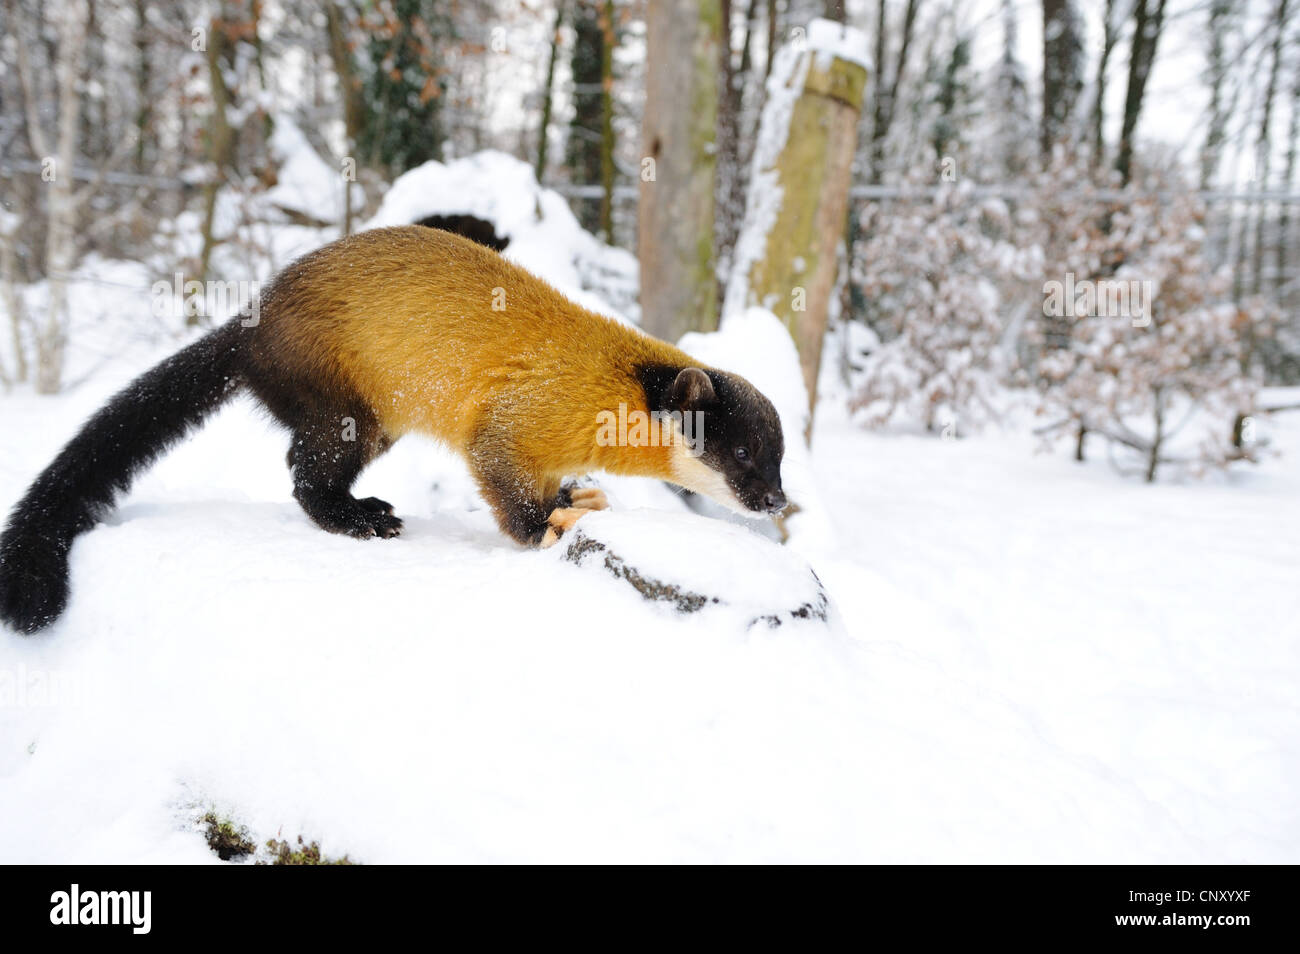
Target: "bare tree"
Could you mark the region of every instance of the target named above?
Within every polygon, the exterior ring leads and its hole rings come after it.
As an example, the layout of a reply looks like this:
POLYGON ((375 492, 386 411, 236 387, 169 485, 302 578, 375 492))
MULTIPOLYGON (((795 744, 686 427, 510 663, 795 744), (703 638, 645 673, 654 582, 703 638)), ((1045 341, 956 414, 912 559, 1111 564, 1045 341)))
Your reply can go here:
POLYGON ((599 24, 602 34, 601 71, 601 125, 600 168, 602 192, 600 211, 600 231, 606 242, 613 242, 613 202, 615 171, 614 155, 616 146, 613 123, 613 52, 617 42, 615 27, 615 13, 613 0, 605 0, 601 9, 599 24))
MULTIPOLYGON (((347 156, 355 159, 357 151, 356 147, 365 119, 365 105, 353 57, 348 42, 345 15, 339 4, 332 0, 325 5, 330 55, 338 81, 342 103, 347 156)), ((344 218, 342 229, 344 236, 352 233, 352 183, 345 177, 343 184, 344 194, 344 218)))
POLYGON ((717 324, 717 287, 713 258, 714 181, 718 87, 716 79, 720 20, 719 0, 663 0, 647 6, 646 98, 642 123, 642 161, 638 216, 638 250, 641 266, 641 299, 644 328, 663 339, 675 340, 688 330, 712 330, 717 324))
POLYGON ((887 0, 878 0, 875 58, 874 95, 869 150, 872 180, 879 181, 883 173, 885 142, 894 118, 900 83, 906 69, 921 0, 906 0, 902 23, 899 29, 898 50, 892 71, 887 68, 888 37, 890 36, 887 0))
POLYGON ((217 242, 215 223, 218 197, 234 154, 235 135, 228 118, 232 99, 225 77, 223 63, 231 40, 228 36, 228 25, 223 12, 219 11, 209 22, 206 50, 206 57, 212 106, 212 114, 206 131, 209 168, 207 180, 203 188, 203 204, 202 244, 199 257, 197 279, 202 281, 207 279, 213 251, 217 242))
POLYGON ((1105 143, 1104 128, 1105 108, 1104 103, 1109 61, 1120 36, 1123 22, 1127 19, 1130 0, 1106 0, 1103 24, 1103 39, 1095 77, 1091 119, 1092 125, 1093 163, 1100 167, 1105 161, 1105 143))
MULTIPOLYGON (((37 393, 52 394, 60 390, 68 336, 68 281, 77 257, 78 210, 86 196, 74 190, 81 102, 79 86, 81 60, 86 40, 86 10, 78 3, 68 2, 56 5, 52 11, 57 33, 54 67, 56 108, 53 136, 47 132, 40 114, 40 96, 26 44, 33 34, 19 24, 18 63, 27 111, 27 127, 31 150, 42 159, 46 187, 47 223, 45 253, 48 284, 48 302, 45 317, 34 328, 36 367, 35 381, 37 393)), ((17 5, 10 14, 20 17, 17 5)))
POLYGON ((1230 63, 1227 51, 1227 39, 1236 19, 1237 0, 1212 0, 1208 16, 1208 60, 1210 99, 1206 138, 1201 152, 1199 185, 1202 190, 1209 188, 1219 168, 1231 107, 1228 101, 1227 91, 1230 63))
MULTIPOLYGON (((1279 188, 1283 190, 1293 189, 1300 141, 1300 67, 1293 72, 1285 167, 1279 188)), ((1287 286, 1286 273, 1287 258, 1290 248, 1290 203, 1280 203, 1276 257, 1275 288, 1279 296, 1287 286)))
POLYGON ((1133 151, 1133 140, 1142 108, 1146 85, 1155 59, 1157 45, 1163 28, 1166 0, 1135 0, 1134 15, 1134 30, 1130 53, 1128 80, 1116 168, 1124 185, 1130 180, 1133 151))
POLYGON ((729 39, 731 31, 727 27, 732 21, 732 0, 721 0, 722 21, 724 25, 723 40, 719 45, 719 82, 715 211, 715 252, 720 296, 724 295, 733 249, 743 222, 749 150, 753 135, 745 136, 742 129, 745 94, 753 70, 752 53, 753 36, 757 26, 758 0, 749 0, 745 15, 738 65, 729 39))
POLYGON ((0 300, 9 316, 11 342, 14 353, 14 366, 11 372, 0 361, 0 382, 7 387, 13 383, 26 381, 29 373, 23 336, 26 319, 24 304, 17 288, 17 257, 15 247, 15 234, 20 222, 19 216, 0 208, 0 300))
MULTIPOLYGON (((1255 170, 1256 177, 1261 186, 1267 187, 1270 179, 1270 161, 1272 149, 1271 124, 1281 65, 1283 41, 1290 13, 1290 0, 1277 0, 1269 26, 1271 33, 1269 72, 1264 94, 1259 128, 1256 143, 1255 170)), ((1263 209, 1256 213, 1255 250, 1252 289, 1256 295, 1261 291, 1264 254, 1264 233, 1266 216, 1263 209)))
POLYGON ((553 108, 554 92, 554 82, 564 16, 567 3, 563 0, 557 4, 554 23, 551 34, 550 51, 542 98, 542 109, 538 137, 535 173, 539 183, 543 181, 546 173, 548 146, 548 132, 553 108))

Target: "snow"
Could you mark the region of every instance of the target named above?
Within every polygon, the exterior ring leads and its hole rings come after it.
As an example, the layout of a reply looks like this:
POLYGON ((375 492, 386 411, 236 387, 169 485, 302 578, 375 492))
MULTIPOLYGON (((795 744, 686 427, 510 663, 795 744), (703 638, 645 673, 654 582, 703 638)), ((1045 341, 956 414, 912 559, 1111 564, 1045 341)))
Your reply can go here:
MULTIPOLYGON (((361 543, 320 533, 290 500, 281 437, 245 404, 232 407, 144 479, 112 521, 80 539, 73 552, 74 599, 66 617, 41 637, 0 639, 0 674, 59 680, 59 704, 7 705, 0 733, 0 857, 7 861, 212 861, 191 820, 213 806, 266 838, 300 832, 360 861, 953 861, 1294 862, 1300 844, 1296 633, 1300 474, 1293 458, 1277 458, 1228 482, 1147 487, 1119 480, 1103 463, 1078 467, 1063 455, 1034 457, 1031 439, 990 434, 960 442, 863 432, 829 402, 819 408, 813 460, 843 545, 835 554, 808 557, 836 607, 830 623, 751 627, 727 608, 676 616, 599 570, 509 544, 483 509, 465 510, 456 463, 427 444, 405 440, 363 477, 361 490, 391 498, 408 521, 402 539, 361 543)), ((687 513, 661 518, 622 511, 583 519, 654 565, 713 593, 774 589, 768 542, 737 535, 718 559, 720 534, 749 534, 687 513)), ((64 399, 7 398, 0 494, 11 500, 113 383, 96 378, 64 399)), ((1300 447, 1300 422, 1277 416, 1272 437, 1281 446, 1300 447)))
POLYGON ((607 246, 582 228, 563 197, 553 190, 540 187, 529 164, 499 151, 485 151, 445 164, 432 160, 400 176, 387 192, 376 215, 366 224, 367 228, 411 224, 432 215, 468 214, 493 223, 497 234, 510 240, 503 255, 546 279, 571 298, 594 311, 618 318, 637 318, 636 258, 625 250, 607 246))
POLYGON ((806 44, 816 55, 818 68, 823 71, 829 70, 831 58, 837 58, 859 65, 870 72, 871 60, 868 51, 868 38, 864 32, 836 21, 823 18, 813 18, 807 29, 806 44))
MULTIPOLYGON (((794 350, 774 316, 753 308, 728 313, 719 332, 682 340, 700 360, 743 373, 774 400, 787 433, 786 487, 806 505, 783 548, 760 535, 762 525, 700 517, 658 483, 601 477, 614 505, 577 528, 669 582, 724 599, 688 615, 647 599, 595 560, 566 560, 566 546, 528 551, 503 538, 456 457, 408 436, 363 475, 356 492, 390 499, 407 522, 401 539, 360 542, 319 532, 291 499, 283 435, 244 399, 233 403, 141 479, 113 516, 72 548, 72 604, 58 624, 32 639, 0 634, 0 862, 215 862, 194 821, 210 808, 248 827, 258 841, 301 834, 360 862, 1295 862, 1300 856, 1300 709, 1294 688, 1300 680, 1300 413, 1260 418, 1259 435, 1273 450, 1258 467, 1206 479, 1143 484, 1118 477, 1103 459, 1076 465, 1067 454, 1042 455, 1025 427, 955 440, 862 430, 845 411, 837 333, 828 337, 811 451, 800 441, 807 407, 794 350), (828 618, 753 625, 753 617, 809 599, 812 568, 830 600, 828 618)), ((0 397, 0 501, 14 501, 69 436, 115 389, 177 347, 149 335, 148 272, 92 261, 78 269, 111 284, 74 284, 74 301, 97 302, 75 355, 74 386, 55 399, 20 391, 0 397)), ((489 188, 459 168, 459 190, 405 187, 380 216, 449 212, 452 195, 514 234, 545 279, 566 287, 590 246, 544 205, 546 227, 481 204, 489 188)), ((478 168, 517 200, 533 196, 522 173, 489 155, 478 168)), ((282 225, 269 237, 288 246, 306 234, 282 225)), ((449 178, 457 163, 412 172, 449 178)))
MULTIPOLYGON (((320 158, 301 131, 286 114, 277 114, 269 144, 278 172, 278 182, 266 192, 265 199, 273 206, 298 212, 318 221, 337 224, 344 219, 344 179, 342 167, 333 168, 320 158)), ((360 185, 351 182, 350 187, 353 191, 353 208, 359 208, 364 200, 360 185)))

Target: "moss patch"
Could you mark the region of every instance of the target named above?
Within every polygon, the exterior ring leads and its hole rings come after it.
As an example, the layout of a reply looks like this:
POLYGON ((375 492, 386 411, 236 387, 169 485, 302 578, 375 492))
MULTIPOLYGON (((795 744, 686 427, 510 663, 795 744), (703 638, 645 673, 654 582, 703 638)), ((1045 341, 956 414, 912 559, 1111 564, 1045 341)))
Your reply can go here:
POLYGON ((203 826, 208 846, 224 861, 247 856, 256 851, 256 845, 252 840, 246 828, 237 825, 229 819, 219 818, 214 812, 208 812, 199 820, 203 826))
POLYGON ((256 862, 260 865, 351 865, 356 864, 345 855, 334 859, 322 856, 318 842, 305 843, 301 834, 297 839, 296 849, 286 840, 269 839, 266 843, 266 847, 271 856, 271 860, 256 862))

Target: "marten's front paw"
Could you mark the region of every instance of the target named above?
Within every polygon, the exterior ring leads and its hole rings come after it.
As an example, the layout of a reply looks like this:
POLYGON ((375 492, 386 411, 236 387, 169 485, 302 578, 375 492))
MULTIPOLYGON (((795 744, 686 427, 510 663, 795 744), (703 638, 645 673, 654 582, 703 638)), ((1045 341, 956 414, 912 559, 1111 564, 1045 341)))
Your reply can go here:
POLYGON ((581 517, 592 511, 590 507, 576 507, 558 508, 551 513, 547 522, 548 526, 540 544, 540 548, 548 548, 558 542, 565 532, 573 528, 581 517))
POLYGON ((378 538, 393 538, 399 535, 403 528, 403 520, 388 513, 361 508, 359 508, 341 529, 342 532, 359 539, 378 538))
POLYGON ((606 495, 601 489, 593 487, 581 487, 570 490, 570 497, 573 508, 588 510, 604 510, 608 508, 608 501, 606 495))

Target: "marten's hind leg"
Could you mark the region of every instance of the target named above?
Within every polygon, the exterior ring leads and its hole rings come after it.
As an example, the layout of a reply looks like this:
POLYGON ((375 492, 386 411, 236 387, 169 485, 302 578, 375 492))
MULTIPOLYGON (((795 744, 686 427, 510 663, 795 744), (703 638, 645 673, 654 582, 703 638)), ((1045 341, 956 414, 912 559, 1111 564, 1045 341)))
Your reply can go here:
POLYGON ((309 517, 325 530, 360 538, 397 536, 402 530, 402 521, 393 515, 393 505, 374 497, 358 499, 352 496, 351 488, 363 468, 393 443, 383 432, 373 414, 367 410, 344 415, 316 415, 294 428, 288 460, 294 482, 294 495, 309 517))

